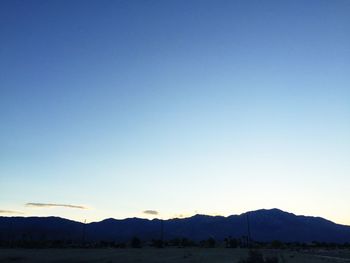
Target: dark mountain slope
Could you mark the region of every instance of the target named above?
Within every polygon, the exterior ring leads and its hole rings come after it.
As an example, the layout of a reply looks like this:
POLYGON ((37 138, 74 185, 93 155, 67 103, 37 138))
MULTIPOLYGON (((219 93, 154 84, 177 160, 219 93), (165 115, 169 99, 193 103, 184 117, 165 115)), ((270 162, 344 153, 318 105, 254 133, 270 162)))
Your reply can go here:
MULTIPOLYGON (((164 220, 163 225, 165 239, 180 238, 184 237, 198 241, 210 237, 221 240, 229 236, 236 237, 240 237, 247 234, 247 219, 249 218, 252 239, 259 241, 270 241, 274 240, 308 242, 314 241, 335 242, 341 243, 346 242, 350 242, 350 226, 340 225, 319 217, 299 216, 276 209, 266 210, 263 209, 229 217, 198 215, 189 218, 164 220)), ((17 240, 21 239, 42 240, 72 240, 79 241, 83 240, 84 234, 87 241, 107 240, 112 241, 125 241, 130 240, 134 235, 144 240, 156 239, 160 238, 161 232, 161 221, 158 219, 151 220, 136 218, 130 218, 121 220, 109 219, 84 225, 85 224, 73 221, 56 217, 0 217, 0 240, 6 240, 10 239, 17 240)))

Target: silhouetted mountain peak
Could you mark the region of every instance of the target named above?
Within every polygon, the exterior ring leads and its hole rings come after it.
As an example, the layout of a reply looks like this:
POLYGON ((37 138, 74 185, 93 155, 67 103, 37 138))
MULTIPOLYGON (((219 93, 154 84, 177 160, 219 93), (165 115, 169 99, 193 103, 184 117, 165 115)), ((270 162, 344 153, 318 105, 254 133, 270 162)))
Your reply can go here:
POLYGON ((247 213, 252 214, 259 214, 276 215, 294 215, 294 214, 287 212, 277 208, 274 208, 270 209, 260 209, 246 212, 241 215, 246 215, 247 213))
POLYGON ((197 214, 191 217, 185 218, 164 220, 156 219, 151 220, 147 219, 137 218, 117 219, 109 218, 102 221, 86 224, 85 226, 81 223, 70 220, 57 217, 0 217, 0 240, 7 237, 10 229, 15 237, 19 239, 24 235, 30 234, 33 239, 40 239, 43 235, 48 239, 72 239, 81 240, 83 225, 86 232, 86 239, 91 241, 96 240, 120 240, 125 241, 130 240, 134 235, 144 240, 159 239, 160 232, 161 220, 164 227, 164 239, 181 238, 187 238, 195 240, 201 240, 211 237, 221 240, 229 236, 240 238, 239 237, 246 235, 247 223, 247 213, 249 216, 252 240, 263 241, 279 240, 293 242, 293 241, 306 242, 316 241, 337 242, 350 242, 350 226, 340 225, 319 217, 301 216, 297 215, 275 208, 273 209, 262 209, 228 217, 197 214))

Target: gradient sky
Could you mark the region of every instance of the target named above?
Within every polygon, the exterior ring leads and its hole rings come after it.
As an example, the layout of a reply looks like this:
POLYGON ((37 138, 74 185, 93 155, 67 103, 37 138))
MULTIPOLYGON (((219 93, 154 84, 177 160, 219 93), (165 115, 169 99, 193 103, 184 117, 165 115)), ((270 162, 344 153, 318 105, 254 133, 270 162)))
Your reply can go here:
POLYGON ((350 0, 230 1, 207 0, 141 1, 62 1, 27 1, 1 0, 0 8, 0 214, 5 215, 46 216, 53 215, 79 220, 94 221, 109 217, 121 218, 137 216, 152 218, 156 215, 142 214, 144 210, 159 210, 159 217, 189 216, 196 213, 228 215, 261 208, 278 208, 298 214, 323 216, 336 222, 350 224, 350 0), (57 204, 51 205, 24 205, 28 203, 57 204), (88 207, 83 210, 69 205, 88 207))

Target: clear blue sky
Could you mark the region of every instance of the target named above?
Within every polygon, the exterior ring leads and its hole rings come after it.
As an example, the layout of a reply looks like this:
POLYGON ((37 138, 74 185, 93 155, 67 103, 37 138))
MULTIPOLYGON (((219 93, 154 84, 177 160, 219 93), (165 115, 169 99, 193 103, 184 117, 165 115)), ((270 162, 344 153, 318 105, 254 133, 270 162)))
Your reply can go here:
POLYGON ((2 0, 0 4, 0 209, 1 215, 15 215, 10 211, 21 212, 25 215, 54 215, 80 220, 93 221, 108 217, 122 218, 136 216, 148 217, 142 211, 150 209, 159 211, 160 217, 187 216, 195 213, 228 215, 255 209, 276 207, 299 214, 316 215, 350 225, 349 193, 350 173, 350 0, 230 1, 205 0, 147 1, 24 1, 2 0), (42 206, 25 206, 26 203, 83 205, 89 209, 42 206))

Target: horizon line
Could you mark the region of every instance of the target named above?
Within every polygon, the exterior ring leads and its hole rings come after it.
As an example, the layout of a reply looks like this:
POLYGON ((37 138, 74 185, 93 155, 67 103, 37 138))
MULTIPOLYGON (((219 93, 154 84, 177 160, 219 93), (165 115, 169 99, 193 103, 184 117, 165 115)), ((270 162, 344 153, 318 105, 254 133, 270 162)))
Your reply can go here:
POLYGON ((296 214, 292 212, 290 212, 277 208, 260 208, 262 209, 251 210, 238 214, 233 214, 225 216, 223 215, 214 215, 204 214, 198 213, 191 216, 181 217, 173 217, 165 219, 164 219, 157 217, 152 218, 136 217, 137 216, 132 217, 118 218, 109 217, 99 220, 86 223, 85 223, 86 221, 84 218, 82 221, 70 219, 65 217, 57 216, 51 215, 53 216, 37 216, 33 215, 33 216, 28 215, 28 216, 22 215, 24 216, 16 215, 18 216, 13 215, 5 216, 0 216, 1 219, 3 217, 8 218, 58 218, 84 224, 89 224, 102 222, 108 220, 114 220, 119 221, 131 219, 138 219, 150 221, 157 220, 164 220, 162 221, 174 220, 178 219, 179 220, 183 220, 191 218, 196 216, 219 217, 228 218, 232 216, 241 216, 246 214, 249 213, 261 211, 270 211, 277 210, 277 211, 293 215, 297 217, 305 217, 320 218, 335 224, 345 226, 349 226, 350 228, 350 224, 337 223, 337 222, 330 220, 324 217, 312 215, 296 214))

